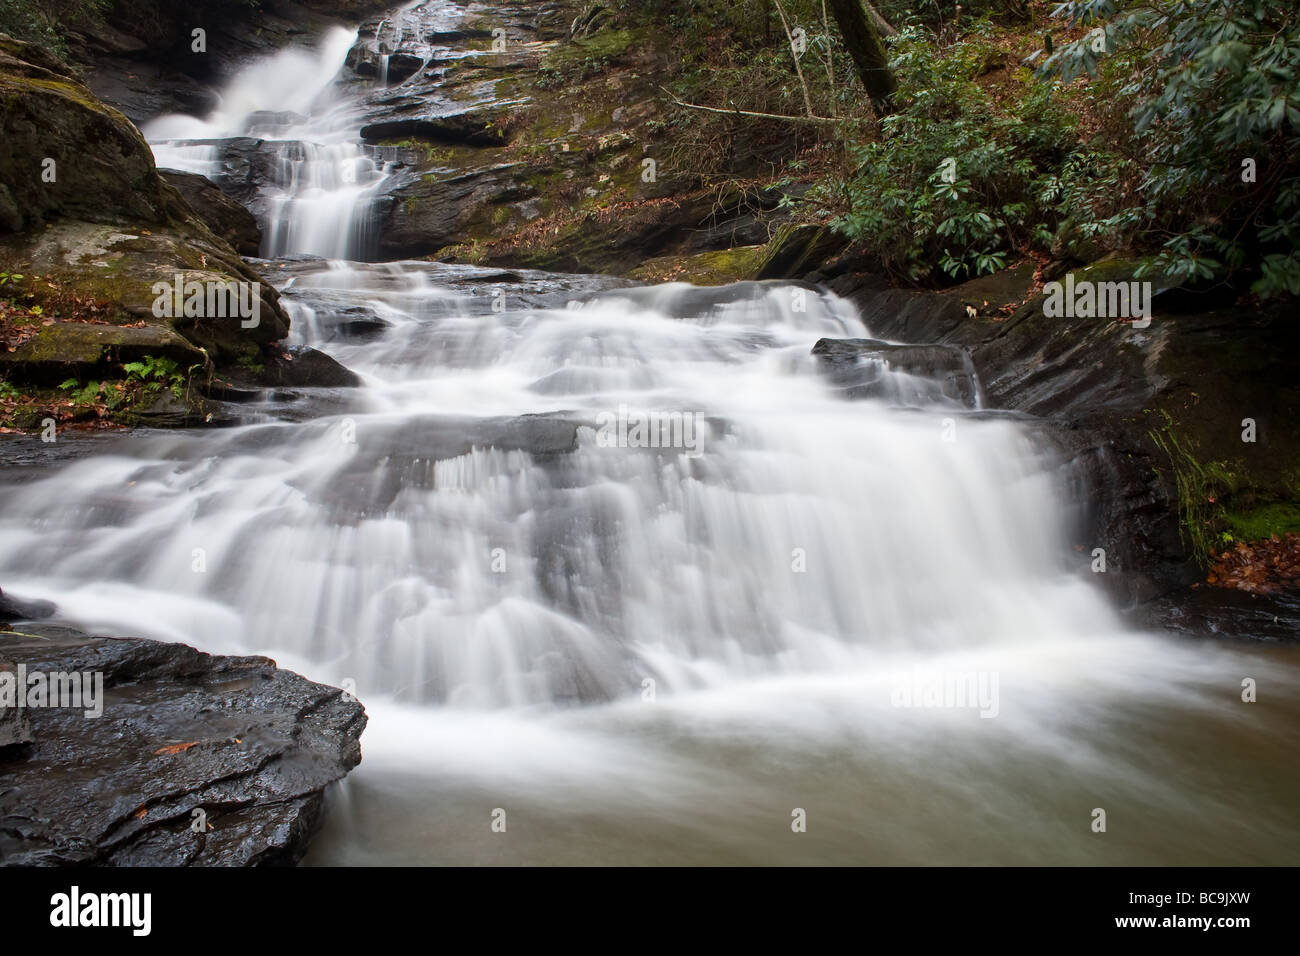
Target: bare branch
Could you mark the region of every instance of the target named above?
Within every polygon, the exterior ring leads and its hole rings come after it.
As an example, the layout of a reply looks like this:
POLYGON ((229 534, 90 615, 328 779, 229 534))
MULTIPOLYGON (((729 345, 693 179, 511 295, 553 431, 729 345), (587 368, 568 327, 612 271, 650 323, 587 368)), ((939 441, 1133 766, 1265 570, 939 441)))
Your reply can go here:
POLYGON ((834 125, 839 121, 831 117, 809 116, 795 116, 745 110, 737 108, 719 108, 685 102, 681 100, 667 89, 661 86, 664 91, 676 105, 686 108, 704 111, 717 114, 736 116, 743 116, 801 124, 834 125))
POLYGON ((792 57, 805 104, 807 115, 811 117, 815 116, 808 87, 802 71, 799 54, 794 48, 794 38, 788 21, 780 0, 775 0, 775 6, 779 15, 790 46, 792 57))

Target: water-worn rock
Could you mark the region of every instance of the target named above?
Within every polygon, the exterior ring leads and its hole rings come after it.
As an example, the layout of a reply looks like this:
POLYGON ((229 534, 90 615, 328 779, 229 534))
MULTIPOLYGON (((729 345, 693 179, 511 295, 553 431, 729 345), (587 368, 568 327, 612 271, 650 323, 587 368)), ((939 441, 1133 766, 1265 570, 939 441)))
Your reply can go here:
MULTIPOLYGON (((1144 602, 1190 585, 1203 575, 1195 560, 1186 507, 1202 505, 1178 485, 1211 463, 1232 475, 1231 507, 1246 509, 1275 500, 1294 501, 1300 489, 1300 330, 1285 305, 1259 309, 1181 296, 1176 289, 1154 290, 1151 324, 1144 328, 1112 318, 1054 318, 1044 315, 1042 296, 1029 300, 1003 320, 967 315, 968 295, 918 292, 890 288, 878 278, 845 272, 828 280, 830 288, 853 299, 872 334, 901 341, 959 346, 968 350, 989 407, 1020 411, 1044 420, 1043 436, 1060 448, 1078 513, 1074 544, 1086 555, 1099 546, 1107 552, 1107 572, 1095 578, 1128 602, 1144 602), (1254 441, 1242 441, 1246 418, 1255 422, 1254 441)), ((1134 265, 1114 258, 1074 271, 1078 281, 1128 281, 1134 265)), ((1227 489, 1198 490, 1191 495, 1227 496, 1227 489)))
POLYGON ((224 194, 213 182, 201 175, 175 170, 163 169, 159 171, 160 177, 179 191, 189 205, 217 235, 226 240, 241 255, 254 256, 258 254, 262 240, 262 232, 257 220, 247 209, 224 194))
POLYGON ((848 243, 846 239, 836 233, 828 226, 808 224, 794 224, 781 227, 768 245, 767 251, 755 277, 759 279, 799 278, 805 276, 842 251, 848 243))
POLYGON ((260 657, 214 657, 181 644, 90 636, 65 628, 28 625, 23 632, 0 633, 0 656, 33 672, 103 673, 102 717, 85 716, 85 707, 29 707, 31 742, 0 749, 0 861, 7 865, 247 865, 292 864, 301 858, 322 818, 325 790, 360 762, 360 735, 367 721, 361 704, 339 690, 311 682, 260 657))
POLYGON ((969 408, 977 407, 980 387, 969 354, 961 347, 938 345, 905 345, 870 339, 834 339, 822 338, 812 349, 831 381, 850 398, 886 398, 905 403, 928 403, 950 401, 969 408), (891 373, 903 373, 908 377, 904 382, 891 373))
MULTIPOLYGON (((124 378, 123 363, 154 357, 174 359, 183 373, 207 374, 215 364, 259 362, 266 346, 286 336, 289 322, 274 288, 264 281, 155 168, 151 148, 127 118, 97 99, 67 67, 37 47, 0 35, 0 93, 6 103, 0 125, 0 269, 24 275, 28 284, 7 288, 28 303, 57 288, 42 311, 19 317, 9 335, 13 350, 0 353, 0 365, 7 380, 25 386, 50 386, 70 376, 99 381, 124 378), (203 306, 167 309, 176 298, 158 292, 160 282, 175 287, 178 280, 188 287, 236 288, 242 299, 220 303, 205 294, 203 306)), ((212 218, 215 227, 249 249, 257 240, 248 230, 250 218, 210 187, 180 173, 176 180, 212 218)), ((195 405, 180 421, 208 421, 208 410, 195 405)))
POLYGON ((51 617, 55 612, 56 608, 52 602, 38 599, 23 599, 6 593, 0 590, 0 622, 9 622, 35 620, 51 617))
MULTIPOLYGON (((0 759, 2 759, 6 748, 18 746, 31 742, 34 738, 27 710, 12 706, 0 704, 0 759)), ((17 668, 9 661, 0 660, 0 672, 15 673, 17 668)))
POLYGON ((307 347, 294 347, 287 350, 284 356, 276 356, 267 361, 264 367, 254 370, 232 369, 229 374, 230 379, 235 385, 263 388, 285 387, 290 388, 316 387, 327 388, 350 388, 360 384, 360 377, 327 354, 316 349, 307 347))

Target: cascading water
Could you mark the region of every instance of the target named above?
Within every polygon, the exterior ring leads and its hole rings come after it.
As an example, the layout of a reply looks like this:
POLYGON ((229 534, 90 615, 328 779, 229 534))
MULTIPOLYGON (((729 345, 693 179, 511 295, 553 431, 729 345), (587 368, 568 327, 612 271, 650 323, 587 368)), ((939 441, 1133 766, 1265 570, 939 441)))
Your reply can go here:
POLYGON ((245 70, 223 91, 219 107, 205 119, 172 114, 147 123, 144 128, 160 168, 174 168, 218 179, 223 175, 224 143, 249 137, 254 158, 266 150, 266 179, 253 206, 264 228, 262 255, 269 257, 308 254, 337 258, 367 259, 373 247, 373 205, 390 173, 374 152, 358 142, 361 115, 358 97, 339 94, 335 79, 356 38, 355 31, 331 30, 313 53, 290 48, 245 70))
POLYGON ((319 396, 315 416, 282 415, 224 431, 70 439, 57 469, 11 472, 0 509, 0 575, 18 592, 57 599, 66 618, 86 628, 188 641, 214 652, 265 653, 324 682, 353 681, 371 716, 365 754, 312 857, 321 862, 553 861, 1236 862, 1282 859, 1295 852, 1294 678, 1285 655, 1178 643, 1126 631, 1088 580, 1067 570, 1056 469, 1019 424, 944 402, 917 408, 881 400, 848 401, 820 375, 808 350, 818 337, 866 335, 847 302, 814 294, 797 313, 789 286, 619 288, 613 280, 528 274, 508 277, 465 266, 293 263, 273 275, 294 313, 296 334, 365 375, 363 389, 319 396), (628 419, 655 410, 695 424, 678 447, 626 447, 600 438, 621 407, 628 419), (972 674, 994 695, 957 708, 924 707, 926 690, 972 674), (1108 842, 1088 828, 1092 807, 1121 807, 1135 833, 1108 842), (1235 695, 1241 677, 1264 673, 1276 690, 1271 707, 1245 712, 1235 695), (510 843, 491 843, 490 814, 510 812, 510 843), (802 808, 817 825, 791 844, 791 809, 802 808))
MULTIPOLYGON (((1128 630, 1071 556, 1058 465, 1021 422, 978 409, 978 385, 954 392, 923 372, 878 367, 874 396, 850 401, 809 354, 817 339, 869 336, 848 302, 777 283, 712 290, 430 264, 298 261, 268 269, 293 316, 294 339, 327 351, 364 377, 362 388, 267 399, 233 429, 67 437, 0 472, 0 579, 17 593, 56 600, 65 619, 86 629, 185 641, 215 653, 263 653, 322 682, 353 685, 370 713, 362 766, 347 779, 310 862, 1262 863, 1295 859, 1297 682, 1290 650, 1173 641, 1128 630), (1239 702, 1242 677, 1267 677, 1268 705, 1239 702), (669 423, 667 447, 650 447, 644 422, 669 423), (1111 814, 1108 834, 1091 832, 1095 807, 1111 814), (506 834, 491 830, 498 809, 509 815, 506 834), (807 813, 807 832, 791 832, 794 812, 807 813)), ((280 123, 258 111, 302 113, 282 127, 344 157, 356 147, 326 93, 349 38, 339 33, 310 57, 286 52, 262 69, 303 79, 294 92, 255 70, 237 80, 212 118, 151 125, 161 163, 201 165, 214 140, 280 123)), ((347 252, 326 242, 329 228, 364 216, 367 188, 334 187, 303 151, 268 207, 272 252, 347 252)))

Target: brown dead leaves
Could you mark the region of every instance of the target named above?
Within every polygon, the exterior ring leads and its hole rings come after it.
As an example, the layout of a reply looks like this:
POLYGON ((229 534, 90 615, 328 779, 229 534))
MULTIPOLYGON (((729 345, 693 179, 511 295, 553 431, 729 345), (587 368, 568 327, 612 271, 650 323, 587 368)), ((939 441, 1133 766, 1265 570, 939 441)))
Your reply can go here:
POLYGON ((1205 582, 1215 586, 1236 588, 1251 593, 1272 593, 1279 590, 1300 588, 1300 534, 1293 533, 1282 537, 1275 535, 1267 540, 1251 543, 1239 542, 1217 554, 1211 553, 1213 562, 1205 582))

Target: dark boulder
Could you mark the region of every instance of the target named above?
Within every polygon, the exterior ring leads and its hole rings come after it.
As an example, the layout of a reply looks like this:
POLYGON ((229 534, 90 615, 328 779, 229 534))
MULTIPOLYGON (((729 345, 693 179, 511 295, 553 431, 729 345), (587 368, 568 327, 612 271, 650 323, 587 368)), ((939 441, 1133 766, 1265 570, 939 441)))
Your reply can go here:
POLYGON ((181 644, 90 636, 65 628, 29 625, 24 634, 0 634, 0 648, 6 659, 32 672, 102 674, 102 715, 87 717, 87 706, 36 707, 22 711, 30 723, 30 743, 0 748, 0 860, 6 865, 292 865, 302 857, 323 816, 325 789, 358 764, 366 716, 360 703, 337 689, 313 683, 260 657, 215 657, 181 644))
POLYGON ((824 339, 814 345, 812 352, 831 381, 851 398, 881 398, 905 404, 931 403, 949 401, 971 409, 979 404, 979 386, 969 354, 961 347, 940 345, 906 345, 870 339, 824 339))
POLYGON ((38 599, 26 600, 7 594, 0 590, 0 622, 10 622, 34 620, 47 618, 53 615, 56 609, 52 602, 38 599))
POLYGON ((255 370, 231 369, 229 379, 236 385, 266 388, 351 388, 361 384, 360 377, 324 352, 308 347, 290 348, 283 356, 276 356, 268 360, 262 368, 255 370))
POLYGON ((418 138, 437 143, 460 144, 489 147, 505 145, 508 141, 507 133, 495 121, 500 118, 497 114, 471 111, 440 116, 396 116, 362 126, 360 133, 362 139, 373 144, 388 139, 418 138))
POLYGON ((255 217, 244 207, 227 196, 212 182, 202 175, 175 170, 159 170, 160 177, 178 190, 188 204, 215 234, 223 238, 242 255, 254 257, 258 254, 262 240, 262 232, 255 217))

